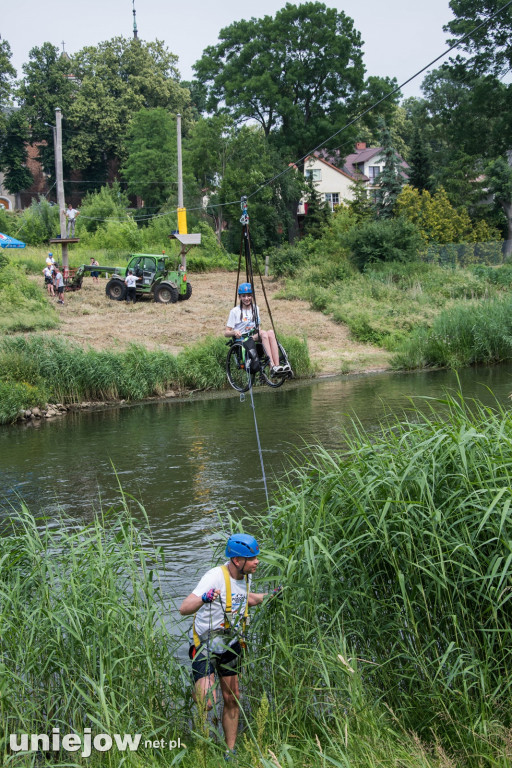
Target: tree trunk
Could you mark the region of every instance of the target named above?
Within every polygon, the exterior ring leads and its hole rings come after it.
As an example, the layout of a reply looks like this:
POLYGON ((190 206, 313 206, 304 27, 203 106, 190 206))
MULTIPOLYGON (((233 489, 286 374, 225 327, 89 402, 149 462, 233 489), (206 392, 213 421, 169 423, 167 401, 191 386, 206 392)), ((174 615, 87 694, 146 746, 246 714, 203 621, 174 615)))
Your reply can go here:
POLYGON ((299 236, 298 209, 299 203, 298 199, 297 201, 292 200, 288 205, 289 211, 290 216, 289 217, 288 238, 289 244, 293 245, 299 236))
POLYGON ((507 224, 508 228, 507 237, 504 246, 503 254, 505 262, 511 260, 512 254, 512 202, 508 201, 500 200, 501 205, 507 218, 507 224))

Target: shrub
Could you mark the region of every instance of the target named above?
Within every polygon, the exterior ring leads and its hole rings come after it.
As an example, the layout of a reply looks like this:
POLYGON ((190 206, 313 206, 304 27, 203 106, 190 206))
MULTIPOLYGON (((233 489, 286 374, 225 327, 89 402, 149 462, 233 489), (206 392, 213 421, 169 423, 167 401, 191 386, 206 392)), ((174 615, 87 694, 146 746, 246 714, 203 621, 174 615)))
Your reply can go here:
POLYGON ((0 425, 12 423, 18 418, 20 410, 42 405, 46 402, 46 393, 44 389, 32 385, 25 382, 20 382, 4 381, 0 380, 0 425))
POLYGON ((104 227, 107 223, 109 219, 118 220, 127 220, 128 196, 122 191, 119 182, 115 182, 110 186, 104 186, 97 192, 88 193, 84 198, 80 207, 80 215, 77 221, 77 233, 82 233, 84 229, 88 232, 93 233, 100 227, 104 227))
POLYGON ((360 226, 352 228, 346 236, 346 242, 350 250, 350 259, 358 269, 364 270, 367 265, 378 261, 387 262, 393 261, 402 262, 412 261, 418 258, 418 253, 422 243, 418 228, 412 223, 400 217, 395 219, 363 222, 360 226))
POLYGON ((45 198, 40 198, 39 200, 33 201, 29 208, 24 210, 19 220, 19 227, 16 237, 30 245, 39 245, 45 243, 51 238, 60 233, 59 207, 55 205, 51 205, 45 198))

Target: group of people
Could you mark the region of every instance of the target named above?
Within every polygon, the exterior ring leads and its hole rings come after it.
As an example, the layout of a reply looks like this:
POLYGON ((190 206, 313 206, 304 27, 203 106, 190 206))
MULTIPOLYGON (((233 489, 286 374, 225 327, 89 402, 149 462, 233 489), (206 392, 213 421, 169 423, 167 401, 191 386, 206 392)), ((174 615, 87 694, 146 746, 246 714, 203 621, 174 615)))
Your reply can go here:
POLYGON ((57 296, 57 303, 64 305, 64 280, 62 272, 55 260, 51 251, 46 259, 46 265, 43 271, 45 284, 49 296, 53 297, 57 296))

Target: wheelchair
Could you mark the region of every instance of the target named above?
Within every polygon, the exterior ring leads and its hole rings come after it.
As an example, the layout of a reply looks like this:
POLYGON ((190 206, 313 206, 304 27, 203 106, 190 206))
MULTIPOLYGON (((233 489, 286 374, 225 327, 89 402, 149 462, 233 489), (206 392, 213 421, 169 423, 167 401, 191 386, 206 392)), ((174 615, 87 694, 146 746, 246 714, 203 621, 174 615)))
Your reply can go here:
MULTIPOLYGON (((256 382, 274 388, 280 388, 287 379, 294 378, 292 369, 281 373, 274 373, 268 357, 261 342, 255 342, 257 357, 256 367, 249 351, 244 344, 255 332, 251 330, 251 333, 240 338, 228 340, 227 344, 229 348, 226 363, 226 370, 228 381, 233 388, 240 392, 247 392, 256 382), (260 369, 254 371, 255 367, 260 369)), ((279 365, 289 365, 289 363, 285 349, 278 341, 279 365)))

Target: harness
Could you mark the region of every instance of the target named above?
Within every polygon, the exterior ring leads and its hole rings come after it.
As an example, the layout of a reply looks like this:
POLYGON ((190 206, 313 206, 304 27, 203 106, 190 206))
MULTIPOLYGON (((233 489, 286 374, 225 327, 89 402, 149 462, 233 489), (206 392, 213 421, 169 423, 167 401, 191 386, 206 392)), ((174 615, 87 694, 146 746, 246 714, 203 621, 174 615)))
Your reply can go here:
POLYGON ((239 628, 241 629, 239 641, 241 646, 245 649, 245 643, 244 638, 249 616, 249 579, 247 574, 245 574, 246 586, 246 596, 245 607, 243 617, 239 617, 237 623, 231 623, 232 605, 232 597, 230 575, 226 565, 222 565, 221 568, 225 582, 226 592, 226 604, 224 610, 224 627, 217 630, 210 630, 202 635, 198 635, 195 626, 195 620, 197 613, 194 616, 192 630, 194 645, 196 650, 211 637, 218 635, 234 635, 239 628))

